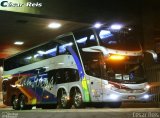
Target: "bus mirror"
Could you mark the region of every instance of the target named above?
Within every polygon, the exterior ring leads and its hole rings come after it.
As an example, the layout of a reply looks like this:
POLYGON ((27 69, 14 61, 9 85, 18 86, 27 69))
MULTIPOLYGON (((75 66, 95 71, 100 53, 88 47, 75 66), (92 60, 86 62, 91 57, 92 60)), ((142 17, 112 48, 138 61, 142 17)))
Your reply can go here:
POLYGON ((158 54, 153 50, 146 50, 148 51, 144 51, 152 55, 153 60, 156 62, 160 61, 159 57, 160 59, 160 54, 158 54))
POLYGON ((107 49, 102 46, 91 46, 93 47, 82 48, 82 51, 87 52, 102 52, 104 56, 108 56, 109 54, 110 53, 106 50, 107 49))
POLYGON ((99 52, 101 51, 96 49, 98 48, 95 48, 96 46, 92 47, 90 47, 82 48, 82 51, 87 52, 99 52))

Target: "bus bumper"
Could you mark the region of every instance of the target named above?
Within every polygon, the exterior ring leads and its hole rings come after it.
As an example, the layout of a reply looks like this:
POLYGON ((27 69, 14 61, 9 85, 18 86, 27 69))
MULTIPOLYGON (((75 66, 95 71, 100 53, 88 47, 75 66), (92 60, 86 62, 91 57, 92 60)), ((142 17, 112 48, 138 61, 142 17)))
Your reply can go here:
POLYGON ((149 92, 139 93, 121 93, 114 91, 109 91, 111 92, 104 93, 103 96, 103 102, 111 102, 126 101, 149 101, 150 97, 151 96, 147 93, 149 92))

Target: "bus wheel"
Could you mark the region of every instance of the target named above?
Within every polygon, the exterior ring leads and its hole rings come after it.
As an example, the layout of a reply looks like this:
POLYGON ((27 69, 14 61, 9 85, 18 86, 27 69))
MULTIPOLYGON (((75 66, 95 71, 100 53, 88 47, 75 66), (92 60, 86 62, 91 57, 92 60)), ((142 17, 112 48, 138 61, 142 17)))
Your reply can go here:
POLYGON ((75 91, 73 97, 73 104, 75 108, 83 108, 84 106, 82 98, 82 95, 79 89, 75 89, 75 91))
POLYGON ((58 92, 58 104, 59 108, 62 108, 67 109, 71 108, 71 106, 70 102, 67 98, 67 95, 65 91, 63 90, 62 90, 58 92))
POLYGON ((18 99, 17 100, 15 96, 12 101, 12 108, 16 110, 17 110, 21 109, 19 108, 18 99))
POLYGON ((28 108, 30 108, 26 106, 25 101, 25 96, 23 95, 21 95, 19 99, 19 104, 20 110, 23 110, 28 108))
POLYGON ((109 107, 114 108, 119 108, 121 106, 122 102, 109 102, 108 105, 109 107))

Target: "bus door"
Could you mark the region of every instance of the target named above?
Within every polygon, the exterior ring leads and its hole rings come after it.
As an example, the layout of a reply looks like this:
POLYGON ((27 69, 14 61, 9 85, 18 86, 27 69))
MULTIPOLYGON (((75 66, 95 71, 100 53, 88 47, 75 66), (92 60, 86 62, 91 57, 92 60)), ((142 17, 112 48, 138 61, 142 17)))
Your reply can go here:
POLYGON ((102 90, 102 81, 101 76, 102 78, 101 67, 101 54, 96 52, 87 52, 87 53, 84 65, 85 71, 87 75, 86 76, 87 80, 89 77, 89 79, 90 84, 89 82, 90 89, 91 101, 94 102, 101 102, 103 97, 102 90))

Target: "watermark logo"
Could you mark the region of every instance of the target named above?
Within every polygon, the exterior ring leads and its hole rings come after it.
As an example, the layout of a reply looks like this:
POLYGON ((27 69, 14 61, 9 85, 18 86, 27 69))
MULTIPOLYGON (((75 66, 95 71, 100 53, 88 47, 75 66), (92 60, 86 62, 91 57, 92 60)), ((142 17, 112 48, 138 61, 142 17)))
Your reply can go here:
POLYGON ((133 118, 160 118, 160 113, 156 112, 133 112, 132 116, 133 114, 133 118))
POLYGON ((18 113, 6 112, 2 112, 1 114, 1 118, 18 118, 18 113))
POLYGON ((28 2, 24 3, 16 2, 5 1, 1 1, 0 4, 1 7, 25 7, 23 6, 30 7, 42 7, 42 3, 38 2, 28 2))

